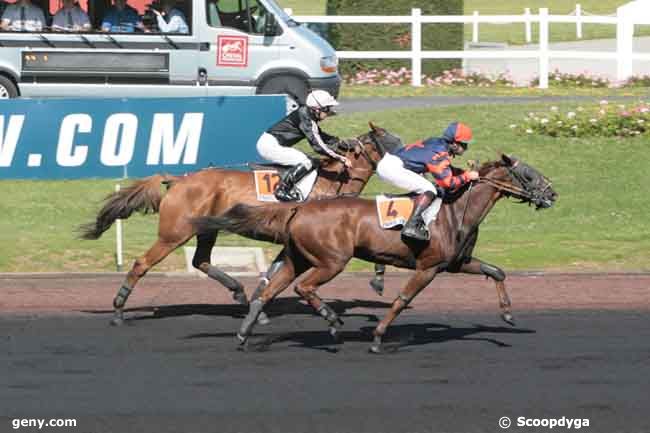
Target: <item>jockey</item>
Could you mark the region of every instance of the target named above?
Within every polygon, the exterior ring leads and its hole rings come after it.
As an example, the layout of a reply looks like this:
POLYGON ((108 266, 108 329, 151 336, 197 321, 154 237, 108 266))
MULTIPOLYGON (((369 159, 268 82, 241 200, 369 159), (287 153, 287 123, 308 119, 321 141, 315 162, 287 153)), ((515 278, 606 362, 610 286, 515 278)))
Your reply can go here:
POLYGON ((308 94, 305 105, 301 106, 261 135, 257 143, 257 150, 260 155, 271 162, 287 166, 293 166, 283 177, 275 191, 276 198, 281 201, 294 201, 302 199, 300 192, 295 190, 295 185, 314 168, 312 162, 303 152, 290 147, 305 138, 316 152, 327 155, 331 158, 339 160, 349 167, 350 161, 329 148, 340 141, 337 137, 324 133, 317 124, 328 117, 336 114, 332 108, 339 104, 334 97, 324 90, 314 90, 308 94))
MULTIPOLYGON (((406 146, 400 149, 393 154, 387 153, 377 165, 377 174, 384 180, 407 191, 419 193, 412 214, 402 230, 402 236, 423 241, 430 239, 430 235, 421 214, 429 207, 436 197, 436 186, 421 175, 427 172, 432 173, 437 186, 445 190, 454 191, 471 181, 478 179, 479 175, 477 171, 466 171, 454 177, 451 168, 451 160, 454 156, 463 154, 472 138, 472 130, 466 125, 459 122, 454 122, 449 125, 440 138, 429 138, 406 146)), ((442 199, 438 198, 434 204, 434 220, 440 208, 442 199)))

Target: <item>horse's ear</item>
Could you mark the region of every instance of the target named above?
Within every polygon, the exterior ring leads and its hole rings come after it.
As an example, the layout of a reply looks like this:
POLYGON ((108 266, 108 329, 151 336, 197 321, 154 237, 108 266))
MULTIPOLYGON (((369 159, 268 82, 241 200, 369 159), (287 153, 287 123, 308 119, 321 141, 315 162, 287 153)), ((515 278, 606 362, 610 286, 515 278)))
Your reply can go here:
POLYGON ((373 132, 379 136, 384 136, 385 134, 385 130, 382 128, 377 126, 371 121, 368 122, 369 126, 373 132))
POLYGON ((513 166, 515 162, 515 160, 509 156, 505 154, 502 154, 501 157, 502 161, 508 166, 513 166))

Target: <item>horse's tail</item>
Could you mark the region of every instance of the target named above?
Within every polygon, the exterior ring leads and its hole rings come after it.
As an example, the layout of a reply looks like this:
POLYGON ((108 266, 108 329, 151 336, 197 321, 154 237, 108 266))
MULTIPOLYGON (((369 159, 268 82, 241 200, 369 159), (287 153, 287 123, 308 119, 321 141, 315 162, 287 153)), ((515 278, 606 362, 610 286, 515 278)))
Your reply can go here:
POLYGON ((192 224, 198 233, 202 233, 223 230, 260 240, 270 241, 276 243, 282 243, 286 241, 288 236, 288 224, 297 211, 297 203, 279 203, 260 206, 252 206, 241 204, 236 205, 220 216, 214 217, 199 217, 192 220, 192 224))
POLYGON ((109 229, 116 219, 126 219, 130 217, 133 212, 138 211, 144 213, 157 213, 163 196, 160 185, 164 182, 169 186, 174 177, 172 176, 157 174, 150 177, 137 181, 126 187, 107 196, 104 200, 104 205, 98 213, 95 221, 83 225, 79 227, 80 234, 81 238, 92 240, 98 239, 105 231, 109 229))

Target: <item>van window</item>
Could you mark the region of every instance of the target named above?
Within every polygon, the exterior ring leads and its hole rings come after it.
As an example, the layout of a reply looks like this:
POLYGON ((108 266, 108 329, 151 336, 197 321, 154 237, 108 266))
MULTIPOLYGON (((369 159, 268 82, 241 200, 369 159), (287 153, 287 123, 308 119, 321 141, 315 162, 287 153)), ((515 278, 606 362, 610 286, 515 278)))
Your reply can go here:
POLYGON ((152 33, 179 34, 191 34, 191 26, 192 22, 191 15, 191 8, 192 0, 154 0, 148 4, 143 16, 144 27, 147 31, 152 33), (163 21, 162 24, 154 11, 164 12, 162 17, 163 21), (167 8, 170 12, 163 11, 167 8), (164 25, 161 28, 160 24, 164 25))
POLYGON ((206 0, 208 25, 212 27, 230 27, 251 34, 263 34, 264 30, 264 26, 269 13, 263 5, 256 0, 206 0))

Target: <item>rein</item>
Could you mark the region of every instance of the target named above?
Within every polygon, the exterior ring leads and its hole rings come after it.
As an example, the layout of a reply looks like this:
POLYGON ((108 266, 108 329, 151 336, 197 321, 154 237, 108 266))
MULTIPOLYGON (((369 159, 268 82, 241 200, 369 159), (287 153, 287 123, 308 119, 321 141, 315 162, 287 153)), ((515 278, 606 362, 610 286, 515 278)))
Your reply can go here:
MULTIPOLYGON (((371 165, 370 171, 372 172, 376 171, 377 163, 373 161, 369 154, 366 151, 364 147, 362 142, 358 138, 354 138, 357 144, 357 148, 359 149, 359 154, 363 156, 366 161, 371 165)), ((336 189, 334 196, 342 196, 340 194, 345 182, 342 178, 343 173, 347 170, 349 171, 353 168, 351 167, 348 168, 343 165, 341 170, 337 174, 334 182, 338 182, 338 186, 336 189)), ((358 177, 354 177, 350 176, 349 179, 351 181, 357 181, 363 183, 367 182, 367 179, 362 178, 358 177)), ((349 196, 358 196, 360 193, 350 193, 344 195, 349 196)), ((332 189, 330 187, 330 192, 332 189)))
POLYGON ((496 180, 491 179, 486 177, 479 178, 479 182, 488 184, 494 187, 500 191, 520 196, 528 200, 532 200, 534 199, 533 195, 528 192, 524 188, 518 187, 508 183, 496 180))

